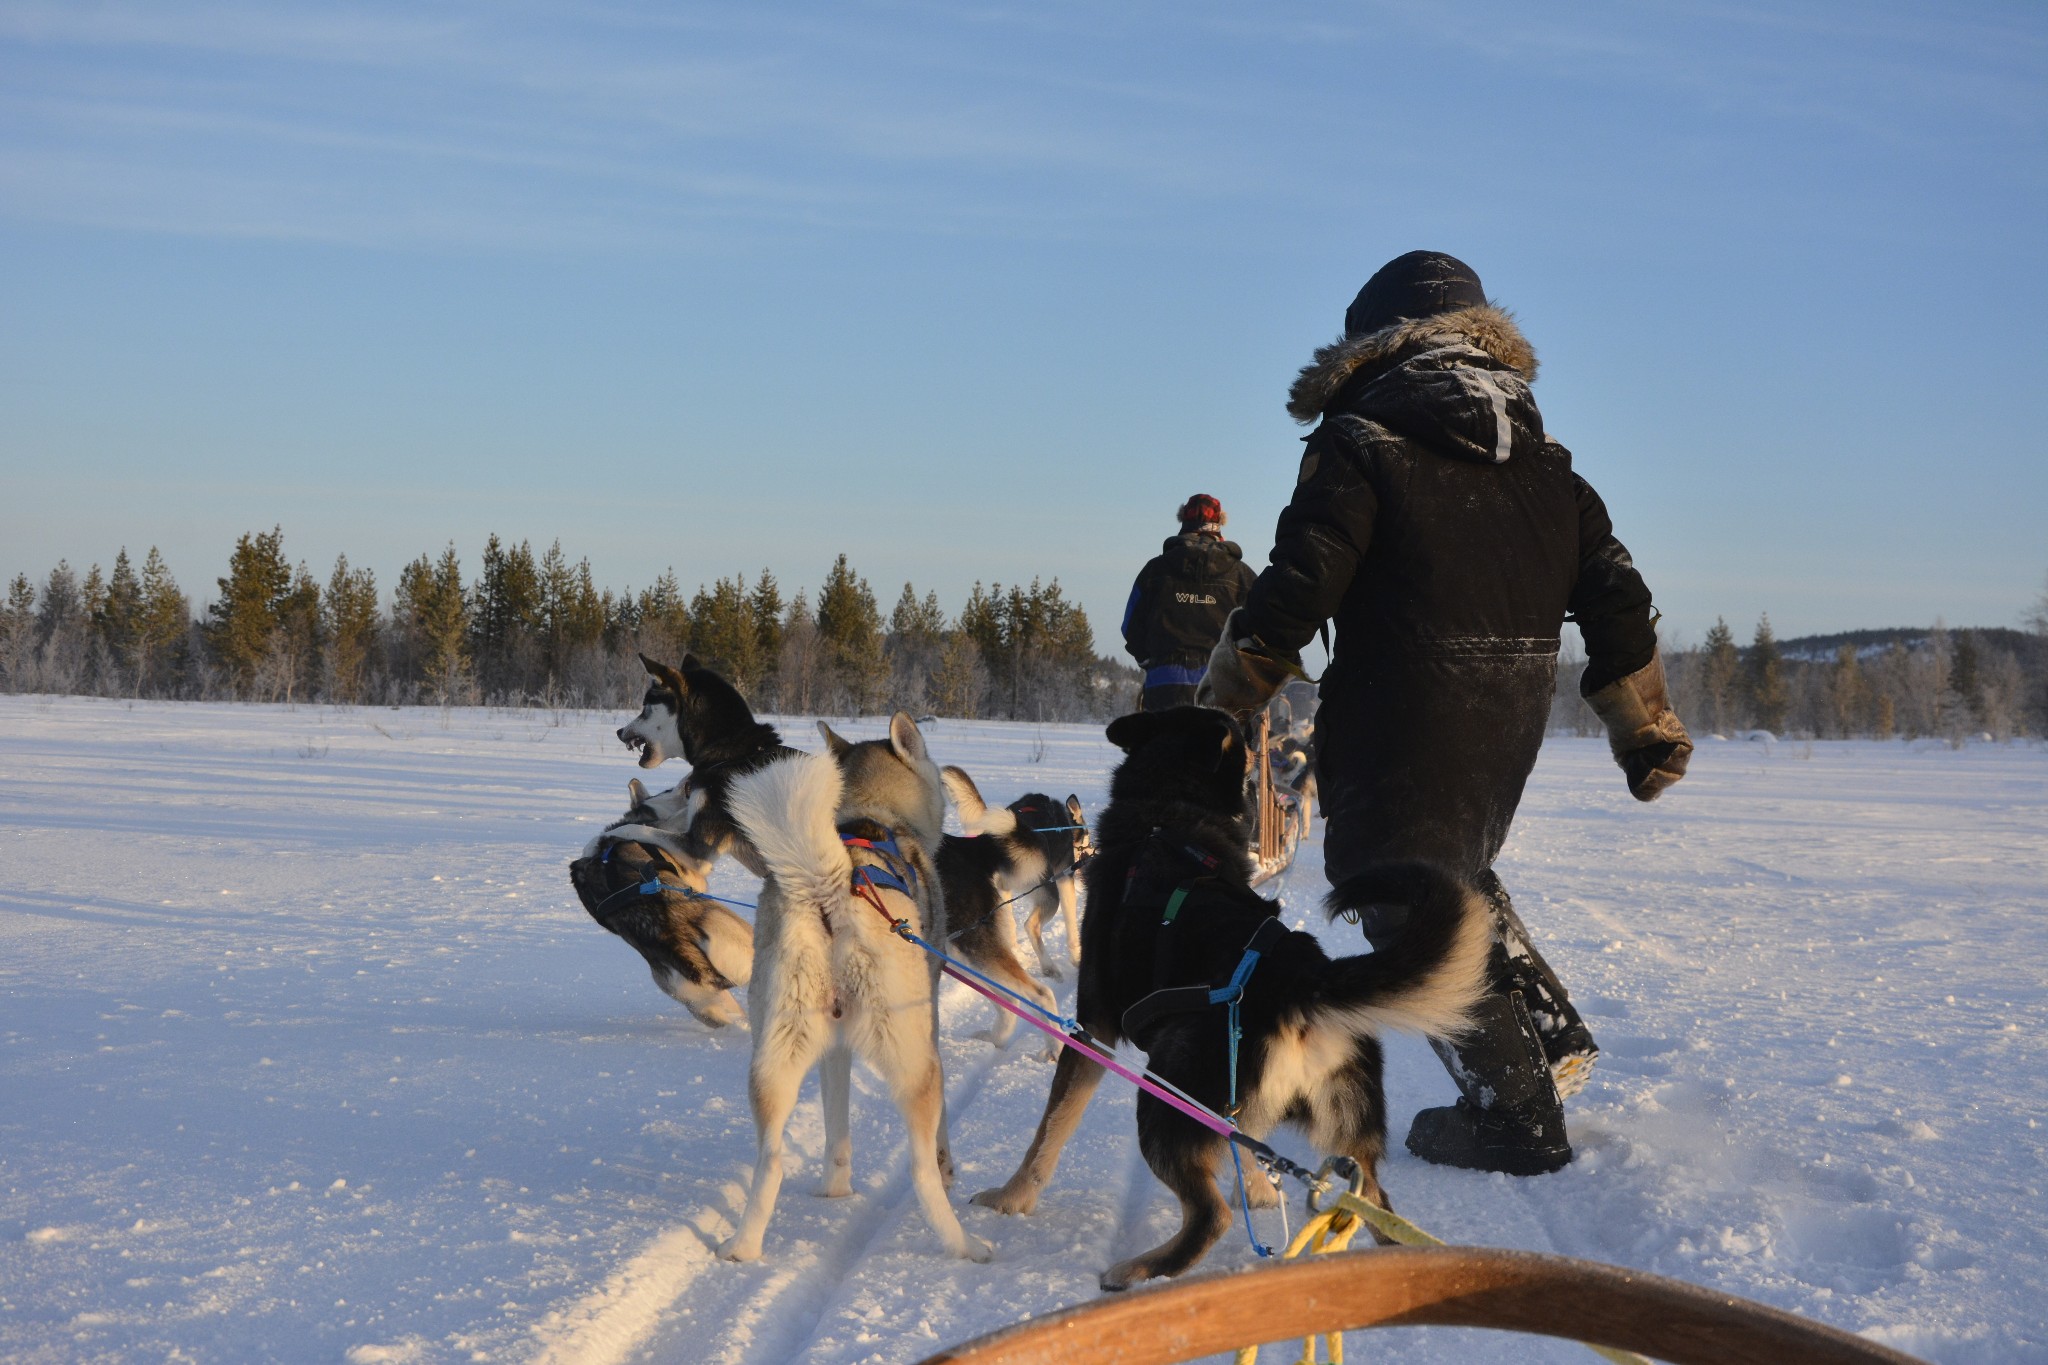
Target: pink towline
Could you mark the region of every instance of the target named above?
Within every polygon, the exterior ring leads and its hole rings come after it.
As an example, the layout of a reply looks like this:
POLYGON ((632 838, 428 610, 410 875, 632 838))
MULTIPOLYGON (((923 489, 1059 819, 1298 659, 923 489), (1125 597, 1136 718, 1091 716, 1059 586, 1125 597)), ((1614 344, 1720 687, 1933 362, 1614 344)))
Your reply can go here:
POLYGON ((956 968, 941 956, 941 970, 1025 1022, 1045 1033, 1061 1044, 1081 1051, 1092 1060, 1181 1112, 1221 1136, 1232 1139, 1237 1133, 1235 1126, 1227 1120, 1176 1094, 1144 1075, 1132 1071, 1098 1048, 1061 1031, 1027 1013, 956 968))

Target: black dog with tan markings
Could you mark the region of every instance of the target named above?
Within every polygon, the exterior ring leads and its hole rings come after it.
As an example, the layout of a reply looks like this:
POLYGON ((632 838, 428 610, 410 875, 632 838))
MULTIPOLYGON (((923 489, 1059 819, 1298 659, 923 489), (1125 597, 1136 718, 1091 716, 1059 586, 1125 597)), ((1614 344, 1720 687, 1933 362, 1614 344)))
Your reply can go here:
MULTIPOLYGON (((1238 1072, 1239 1125, 1258 1138, 1283 1122, 1299 1124, 1318 1151, 1352 1157, 1366 1174, 1365 1197, 1387 1205, 1375 1175, 1387 1134, 1379 1031, 1391 1028, 1442 1037, 1459 1031, 1482 990, 1492 924, 1484 902, 1457 878, 1429 864, 1399 863, 1370 868, 1331 893, 1328 911, 1407 927, 1384 935, 1378 952, 1332 960, 1313 936, 1278 923, 1278 904, 1251 891, 1245 801, 1247 746, 1234 721, 1219 711, 1184 707, 1120 718, 1106 734, 1127 755, 1112 777, 1111 798, 1096 826, 1097 855, 1083 873, 1088 891, 1076 1016, 1099 1041, 1130 1038, 1148 1051, 1152 1070, 1219 1114, 1230 1107, 1231 1048, 1224 1007, 1209 1004, 1209 992, 1229 982, 1251 948, 1259 954, 1243 984, 1238 1072)), ((1228 1159, 1223 1138, 1145 1093, 1137 1101, 1139 1143, 1149 1167, 1181 1200, 1183 1225, 1167 1242, 1104 1272, 1105 1290, 1181 1273, 1200 1260, 1226 1228, 1230 1216, 1216 1182, 1228 1159)), ((1071 1047, 1061 1054, 1043 1117, 1024 1160, 1005 1186, 976 1196, 977 1202, 1011 1214, 1032 1211, 1104 1070, 1071 1047)), ((1256 1177, 1252 1189, 1270 1204, 1275 1192, 1256 1177)))

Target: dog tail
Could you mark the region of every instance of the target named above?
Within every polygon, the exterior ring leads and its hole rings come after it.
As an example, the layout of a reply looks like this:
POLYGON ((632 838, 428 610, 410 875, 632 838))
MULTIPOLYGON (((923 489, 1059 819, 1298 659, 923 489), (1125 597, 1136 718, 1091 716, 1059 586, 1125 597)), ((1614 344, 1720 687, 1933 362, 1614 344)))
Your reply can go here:
POLYGON ((727 807, 733 819, 761 857, 762 863, 785 897, 828 911, 847 896, 851 872, 850 858, 837 834, 835 821, 843 785, 840 768, 829 756, 798 753, 735 779, 727 791, 727 807))
POLYGON ((957 766, 947 766, 941 770, 942 781, 960 816, 963 830, 967 835, 1001 835, 1013 832, 1018 824, 1015 813, 1006 808, 990 808, 967 772, 957 766))
POLYGON ((1389 926, 1388 943, 1380 950, 1331 962, 1324 979, 1317 1008, 1344 1016, 1349 1025, 1373 1031, 1392 1029, 1448 1037, 1464 1031, 1485 988, 1486 967, 1493 939, 1493 917, 1486 900, 1470 886, 1441 867, 1425 862, 1389 862, 1367 869, 1336 888, 1325 902, 1328 912, 1389 926))

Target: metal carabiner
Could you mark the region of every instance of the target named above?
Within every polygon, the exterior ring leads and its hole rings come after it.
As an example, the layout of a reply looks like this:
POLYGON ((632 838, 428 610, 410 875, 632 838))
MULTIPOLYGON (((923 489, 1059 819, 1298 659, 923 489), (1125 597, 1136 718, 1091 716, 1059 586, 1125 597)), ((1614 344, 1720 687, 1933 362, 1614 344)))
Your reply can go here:
POLYGON ((1365 1174, 1361 1166, 1349 1156, 1333 1155, 1324 1161, 1317 1172, 1307 1198, 1308 1207, 1311 1213, 1319 1214, 1326 1211, 1321 1201, 1329 1194, 1331 1182, 1340 1178, 1353 1196, 1362 1197, 1365 1186, 1365 1174))

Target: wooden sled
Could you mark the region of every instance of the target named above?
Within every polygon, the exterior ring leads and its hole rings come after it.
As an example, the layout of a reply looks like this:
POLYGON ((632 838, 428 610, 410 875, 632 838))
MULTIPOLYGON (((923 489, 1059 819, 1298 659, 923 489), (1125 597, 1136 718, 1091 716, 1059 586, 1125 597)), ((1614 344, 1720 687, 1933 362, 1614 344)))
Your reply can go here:
POLYGON ((1485 1248, 1400 1246, 1304 1257, 1276 1266, 1195 1276, 1161 1287, 1106 1297, 1003 1329, 928 1357, 921 1365, 1162 1365, 1311 1334, 1391 1326, 1479 1327, 1565 1338, 1688 1365, 1923 1365, 1914 1358, 1864 1339, 1754 1302, 1638 1271, 1552 1255, 1485 1248))
POLYGON ((1255 868, 1249 884, 1256 887, 1285 871, 1292 863, 1307 823, 1300 817, 1300 798, 1281 787, 1272 774, 1270 715, 1262 710, 1251 738, 1256 750, 1254 813, 1256 833, 1251 851, 1255 868))

